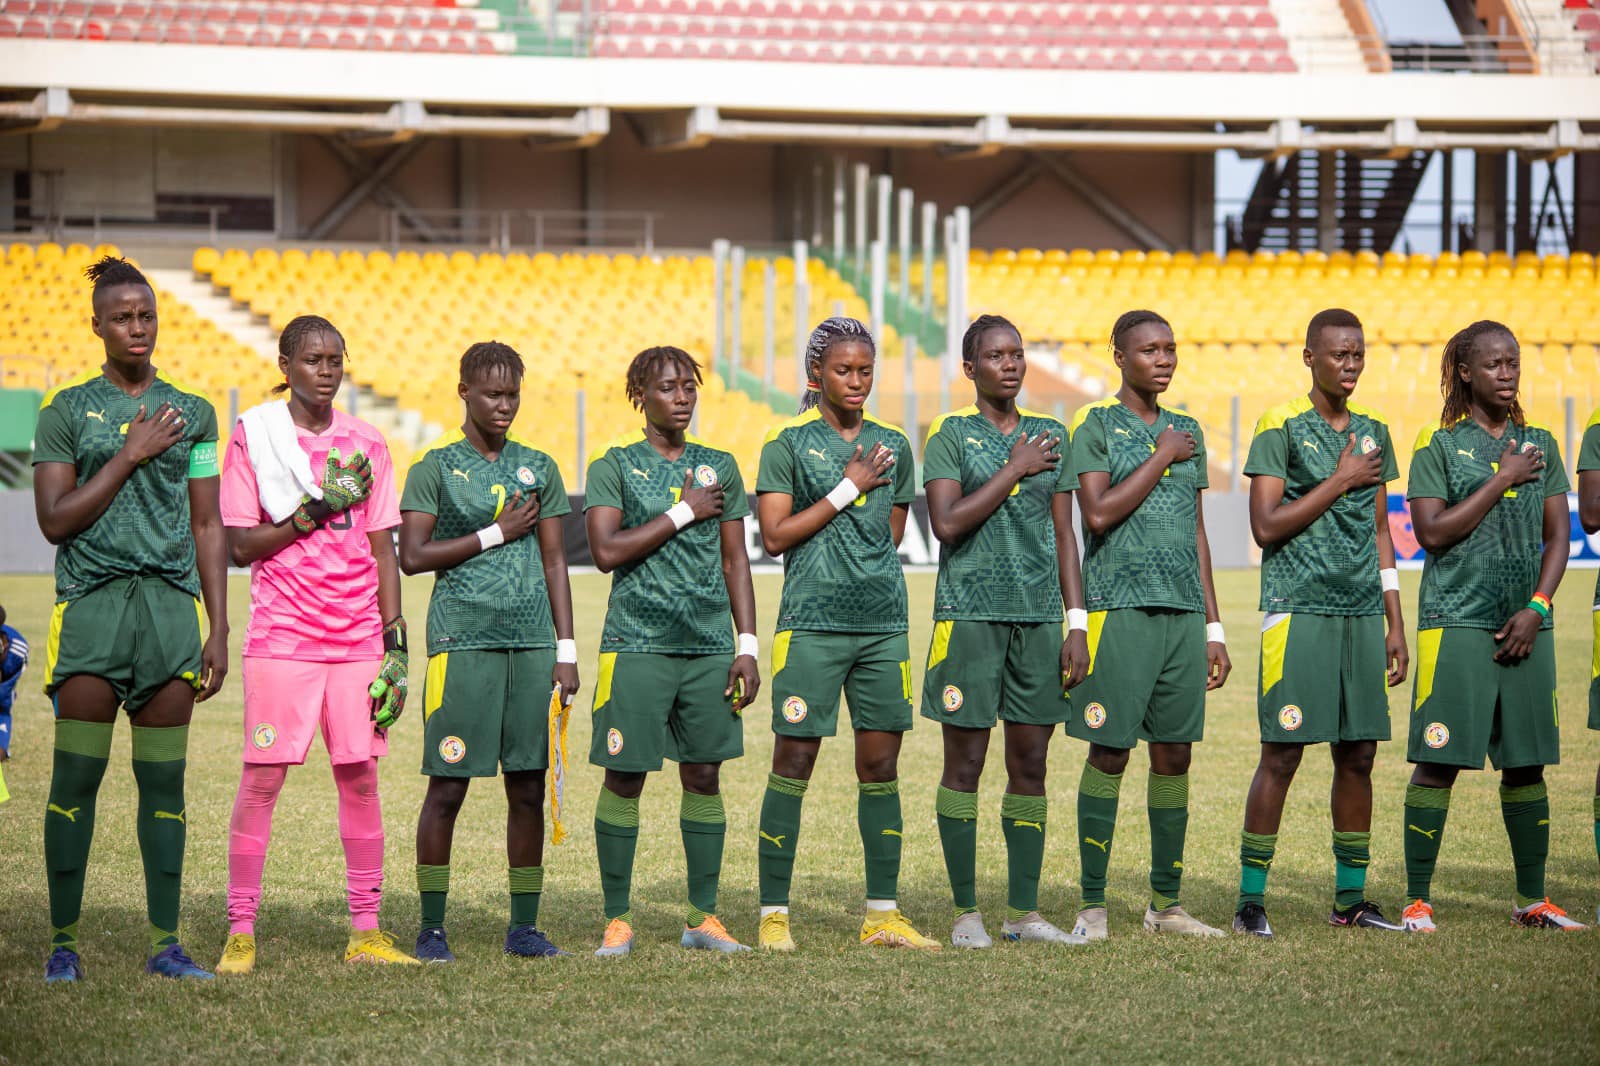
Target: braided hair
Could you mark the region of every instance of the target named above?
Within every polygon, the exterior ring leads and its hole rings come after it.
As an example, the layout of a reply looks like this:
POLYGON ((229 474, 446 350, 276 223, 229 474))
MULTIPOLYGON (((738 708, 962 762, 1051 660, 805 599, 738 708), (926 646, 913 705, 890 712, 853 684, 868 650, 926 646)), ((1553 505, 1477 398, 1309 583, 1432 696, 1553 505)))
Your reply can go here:
POLYGON ((1151 323, 1156 323, 1171 329, 1170 323, 1161 315, 1153 311, 1140 309, 1124 312, 1116 321, 1112 329, 1110 342, 1113 351, 1121 350, 1127 334, 1139 326, 1151 323))
MULTIPOLYGON (((1441 390, 1444 400, 1441 416, 1441 426, 1449 427, 1469 416, 1471 407, 1471 395, 1470 384, 1462 379, 1458 368, 1469 365, 1475 353, 1477 343, 1481 338, 1497 333, 1503 334, 1510 339, 1520 355, 1520 346, 1510 328, 1503 324, 1492 320, 1478 320, 1453 335, 1443 349, 1441 365, 1441 390)), ((1518 398, 1514 398, 1510 407, 1509 418, 1515 425, 1525 426, 1526 419, 1518 398)))
POLYGON ((97 299, 103 291, 119 286, 130 284, 140 285, 154 291, 147 278, 135 265, 124 258, 107 254, 84 269, 84 276, 93 283, 92 299, 97 299))
POLYGON ((977 356, 979 346, 985 333, 990 329, 1001 328, 1010 330, 1020 338, 1020 332, 1014 324, 1003 316, 984 314, 975 319, 968 327, 963 337, 961 348, 963 363, 973 363, 977 356))
POLYGON ((510 346, 502 342, 493 340, 473 344, 465 351, 460 360, 459 380, 464 383, 492 371, 499 371, 520 382, 524 374, 524 366, 521 356, 510 346))
POLYGON ((827 352, 834 344, 842 342, 858 342, 867 345, 876 359, 876 346, 869 330, 857 319, 834 315, 820 323, 811 333, 807 343, 805 356, 806 388, 800 399, 799 411, 803 412, 819 405, 821 398, 821 374, 822 362, 827 352))
MULTIPOLYGON (((278 341, 279 355, 285 359, 293 359, 307 339, 316 334, 329 334, 336 338, 342 352, 347 346, 339 330, 323 317, 314 315, 300 315, 291 320, 280 334, 278 341)), ((273 387, 272 393, 277 394, 289 390, 287 380, 273 387)))
POLYGON ((637 410, 643 411, 643 396, 646 389, 664 366, 674 366, 684 378, 692 376, 697 386, 703 382, 702 370, 696 360, 682 349, 674 346, 658 346, 642 350, 630 363, 626 375, 626 391, 630 404, 637 410))

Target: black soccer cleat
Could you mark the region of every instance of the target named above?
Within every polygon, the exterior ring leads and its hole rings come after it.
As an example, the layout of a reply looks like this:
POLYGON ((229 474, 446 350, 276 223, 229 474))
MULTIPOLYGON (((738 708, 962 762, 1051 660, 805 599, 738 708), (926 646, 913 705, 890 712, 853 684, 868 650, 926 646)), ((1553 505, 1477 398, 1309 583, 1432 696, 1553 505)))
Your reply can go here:
POLYGON ((1251 902, 1243 904, 1235 915, 1232 925, 1234 932, 1251 935, 1264 939, 1274 939, 1274 934, 1268 921, 1263 905, 1251 902))
POLYGON ((1364 928, 1403 932, 1405 926, 1390 921, 1385 918, 1377 904, 1365 900, 1349 908, 1342 910, 1335 908, 1330 915, 1329 921, 1330 925, 1341 927, 1364 928))

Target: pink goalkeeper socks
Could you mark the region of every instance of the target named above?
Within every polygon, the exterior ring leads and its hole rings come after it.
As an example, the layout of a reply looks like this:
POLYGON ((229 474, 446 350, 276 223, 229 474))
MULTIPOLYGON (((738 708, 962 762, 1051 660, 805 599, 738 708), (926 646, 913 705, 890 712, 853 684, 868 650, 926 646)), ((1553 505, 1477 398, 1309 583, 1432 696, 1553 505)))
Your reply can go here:
POLYGON ((353 929, 358 930, 377 929, 383 869, 384 834, 378 790, 377 759, 370 759, 365 762, 335 765, 333 771, 338 790, 339 830, 345 853, 347 872, 347 896, 353 929))
POLYGON ((229 882, 227 900, 230 934, 252 934, 261 894, 262 873, 271 830, 273 810, 285 779, 287 767, 283 765, 261 765, 245 764, 230 822, 229 845, 229 882))

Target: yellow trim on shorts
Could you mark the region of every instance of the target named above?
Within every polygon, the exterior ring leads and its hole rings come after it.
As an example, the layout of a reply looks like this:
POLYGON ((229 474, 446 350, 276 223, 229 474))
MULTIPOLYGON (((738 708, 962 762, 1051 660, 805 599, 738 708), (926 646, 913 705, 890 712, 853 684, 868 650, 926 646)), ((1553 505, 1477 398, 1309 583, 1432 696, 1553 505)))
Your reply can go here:
POLYGON ((1435 673, 1442 640, 1445 630, 1439 628, 1421 631, 1418 636, 1418 649, 1419 663, 1413 709, 1419 708, 1431 695, 1433 689, 1435 673))
POLYGON ((1293 615, 1291 614, 1262 632, 1261 647, 1260 694, 1265 695, 1274 686, 1281 682, 1284 672, 1289 630, 1293 615))
POLYGON ((423 709, 423 719, 425 723, 442 705, 448 666, 448 651, 429 657, 425 677, 423 709))
POLYGON ((1592 628, 1594 636, 1594 641, 1592 645, 1591 679, 1600 678, 1600 608, 1592 612, 1592 628))
POLYGON ((44 689, 48 692, 52 683, 56 666, 59 660, 61 634, 64 621, 64 614, 71 601, 61 601, 54 606, 49 626, 46 647, 46 661, 44 677, 44 689))
POLYGON ((774 636, 771 648, 772 662, 771 670, 774 677, 785 668, 789 652, 792 631, 778 631, 774 636))
POLYGON ((1098 658, 1098 647, 1101 640, 1104 625, 1108 611, 1102 611, 1089 612, 1088 621, 1087 641, 1090 660, 1089 667, 1086 676, 1093 673, 1094 665, 1098 658))
POLYGON ((910 664, 909 660, 903 660, 899 663, 901 675, 903 696, 908 703, 914 703, 914 694, 910 664))
POLYGON ((932 635, 928 659, 926 668, 931 670, 945 660, 948 654, 949 644, 953 628, 953 620, 936 620, 932 635))
POLYGON ((615 666, 618 652, 603 652, 599 654, 598 673, 592 710, 596 711, 610 701, 613 684, 615 666))

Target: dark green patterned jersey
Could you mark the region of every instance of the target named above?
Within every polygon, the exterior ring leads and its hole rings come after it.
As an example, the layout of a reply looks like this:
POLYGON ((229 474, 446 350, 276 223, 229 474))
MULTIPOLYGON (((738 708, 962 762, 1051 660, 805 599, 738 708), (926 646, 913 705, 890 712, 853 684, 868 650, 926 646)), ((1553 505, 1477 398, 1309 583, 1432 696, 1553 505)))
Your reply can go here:
POLYGON ((1197 612, 1205 609, 1198 556, 1198 492, 1208 486, 1205 443, 1200 424, 1186 413, 1161 408, 1152 426, 1113 396, 1079 409, 1072 422, 1071 455, 1076 478, 1090 471, 1108 472, 1111 486, 1122 482, 1153 455, 1158 435, 1170 426, 1193 434, 1197 445, 1193 457, 1167 468, 1150 493, 1127 518, 1103 535, 1085 530, 1083 573, 1087 610, 1094 611, 1127 608, 1167 608, 1197 612))
MULTIPOLYGON (((1600 409, 1596 409, 1590 416, 1581 441, 1576 469, 1580 473, 1591 470, 1600 470, 1600 409)), ((1594 605, 1600 609, 1600 577, 1597 577, 1594 605)))
POLYGON ((729 596, 721 565, 721 526, 728 521, 742 524, 749 510, 743 482, 733 455, 689 436, 680 458, 668 461, 639 430, 608 442, 591 457, 587 473, 585 507, 612 507, 622 511, 622 529, 640 526, 662 514, 681 499, 684 482, 690 473, 699 486, 722 485, 725 493, 722 518, 696 522, 682 529, 644 558, 615 568, 601 641, 601 651, 691 655, 726 653, 734 651, 729 596))
MULTIPOLYGON (((1384 613, 1377 547, 1377 499, 1384 486, 1374 485, 1341 494, 1328 509, 1294 537, 1262 549, 1260 610, 1271 613, 1305 613, 1334 616, 1364 616, 1384 613)), ((1374 411, 1350 403, 1348 427, 1335 430, 1304 396, 1266 411, 1257 423, 1244 470, 1247 476, 1269 476, 1284 480, 1283 502, 1297 501, 1332 476, 1353 434, 1357 454, 1378 450, 1382 452, 1382 475, 1386 482, 1398 478, 1397 462, 1387 426, 1374 411)))
MULTIPOLYGON (((462 650, 553 648, 555 637, 537 529, 518 539, 492 548, 437 574, 427 617, 427 655, 462 650)), ((491 461, 478 452, 459 429, 444 435, 415 459, 409 471, 399 508, 437 516, 432 540, 447 540, 476 533, 494 521, 517 493, 539 495, 541 520, 567 515, 571 509, 557 465, 552 458, 515 434, 509 434, 499 457, 491 461)))
POLYGON ((887 473, 893 483, 870 491, 829 521, 816 535, 784 554, 785 575, 776 629, 860 633, 902 632, 908 629, 906 586, 889 522, 893 505, 908 505, 915 498, 915 463, 908 437, 898 428, 866 415, 857 439, 847 443, 814 407, 769 432, 761 452, 756 491, 791 495, 795 514, 822 499, 838 485, 857 444, 865 457, 880 442, 894 452, 897 460, 887 473))
MULTIPOLYGON (((1531 423, 1524 427, 1508 424, 1502 438, 1494 438, 1469 417, 1446 429, 1436 424, 1423 429, 1417 440, 1409 473, 1408 499, 1442 499, 1448 508, 1467 498, 1497 472, 1500 455, 1510 446, 1542 449, 1546 463, 1542 479, 1507 490, 1469 535, 1443 551, 1426 554, 1419 598, 1418 629, 1457 627, 1496 630, 1528 603, 1537 586, 1543 546, 1542 531, 1545 498, 1566 493, 1570 486, 1555 438, 1548 429, 1531 423)), ((1540 628, 1550 628, 1551 620, 1546 618, 1540 628)))
POLYGON ((1018 438, 1048 433, 1061 439, 1061 461, 1057 469, 1022 478, 994 513, 957 545, 940 545, 933 618, 1032 623, 1059 621, 1063 615, 1052 508, 1054 495, 1076 489, 1065 428, 1057 419, 1022 409, 1017 429, 1005 435, 974 405, 937 417, 931 425, 923 460, 923 484, 942 479, 959 482, 963 497, 977 491, 1005 465, 1018 438))
POLYGON ((57 601, 73 600, 114 579, 136 575, 158 576, 195 597, 200 593, 188 490, 189 479, 219 476, 217 453, 218 428, 214 408, 204 396, 160 372, 142 395, 132 398, 97 369, 49 391, 44 398, 36 427, 33 463, 69 463, 75 467, 77 485, 83 485, 122 449, 128 426, 142 405, 151 418, 164 402, 180 411, 185 421, 181 439, 163 453, 140 465, 121 487, 99 519, 57 547, 55 572, 57 601))

